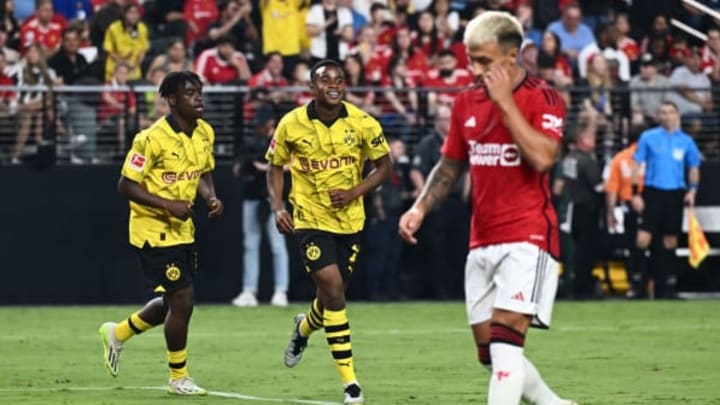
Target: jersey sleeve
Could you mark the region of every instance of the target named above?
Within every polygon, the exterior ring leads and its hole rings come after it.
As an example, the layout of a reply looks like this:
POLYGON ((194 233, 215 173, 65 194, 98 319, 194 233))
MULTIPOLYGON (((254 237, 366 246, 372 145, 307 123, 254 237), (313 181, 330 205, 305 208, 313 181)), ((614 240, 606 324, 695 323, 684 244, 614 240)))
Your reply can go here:
POLYGON ((701 164, 701 160, 700 153, 696 144, 692 139, 688 139, 688 147, 685 155, 686 163, 689 168, 699 168, 701 164))
POLYGON ((548 137, 558 141, 562 139, 565 117, 565 105, 563 100, 556 90, 548 87, 540 87, 535 95, 530 102, 532 107, 529 122, 532 127, 548 137))
POLYGON ((605 191, 608 193, 618 193, 620 188, 620 180, 621 174, 620 165, 620 161, 617 157, 612 159, 611 163, 609 168, 608 177, 605 183, 605 191))
POLYGON ((287 141, 287 126, 283 119, 276 129, 267 149, 265 156, 266 159, 271 165, 282 166, 290 162, 290 148, 287 141))
POLYGON ((130 149, 127 154, 121 172, 122 176, 139 183, 142 182, 145 177, 153 166, 156 158, 155 147, 148 133, 141 133, 136 136, 130 149))
POLYGON ((466 161, 468 160, 468 154, 467 145, 462 136, 462 115, 464 115, 464 104, 459 96, 458 96, 453 104, 451 115, 451 119, 449 131, 441 150, 442 155, 455 160, 466 161))
POLYGON ((633 160, 638 163, 645 163, 647 158, 648 140, 647 135, 642 135, 639 140, 636 152, 633 155, 633 160))
POLYGON ((214 130, 210 124, 206 124, 206 128, 208 136, 209 147, 207 163, 205 168, 203 172, 210 172, 214 170, 216 165, 215 158, 213 151, 214 151, 214 147, 215 135, 214 130))
POLYGON ((374 161, 390 153, 390 149, 384 134, 381 126, 378 121, 373 118, 368 116, 366 126, 363 132, 363 152, 368 158, 374 161))

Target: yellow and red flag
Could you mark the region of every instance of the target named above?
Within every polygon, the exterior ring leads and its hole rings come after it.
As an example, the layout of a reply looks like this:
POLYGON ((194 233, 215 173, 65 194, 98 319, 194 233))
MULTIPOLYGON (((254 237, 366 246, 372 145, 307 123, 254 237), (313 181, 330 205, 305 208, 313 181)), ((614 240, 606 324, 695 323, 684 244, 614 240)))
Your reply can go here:
POLYGON ((689 223, 688 230, 688 243, 689 253, 688 260, 691 267, 697 269, 705 258, 706 258, 710 250, 710 248, 705 235, 693 211, 690 207, 688 210, 688 219, 689 223))

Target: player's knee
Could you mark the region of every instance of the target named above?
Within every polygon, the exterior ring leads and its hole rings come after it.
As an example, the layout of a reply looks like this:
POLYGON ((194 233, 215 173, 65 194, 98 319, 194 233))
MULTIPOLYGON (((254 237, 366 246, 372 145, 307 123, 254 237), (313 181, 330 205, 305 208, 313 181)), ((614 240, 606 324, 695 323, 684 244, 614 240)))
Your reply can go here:
POLYGON ((177 290, 166 296, 165 302, 168 306, 169 310, 174 315, 182 318, 189 319, 193 311, 194 301, 193 292, 191 288, 182 288, 177 290))
POLYGON ((337 311, 342 309, 346 307, 346 302, 343 288, 341 287, 339 288, 333 288, 323 291, 321 302, 324 308, 333 311, 337 311))
POLYGON ((477 353, 478 359, 482 366, 489 370, 493 369, 492 368, 492 364, 490 352, 489 343, 477 343, 477 353))
POLYGON ((492 322, 490 329, 490 333, 491 337, 490 341, 491 345, 494 343, 501 343, 519 347, 524 347, 525 333, 507 324, 496 322, 492 322))

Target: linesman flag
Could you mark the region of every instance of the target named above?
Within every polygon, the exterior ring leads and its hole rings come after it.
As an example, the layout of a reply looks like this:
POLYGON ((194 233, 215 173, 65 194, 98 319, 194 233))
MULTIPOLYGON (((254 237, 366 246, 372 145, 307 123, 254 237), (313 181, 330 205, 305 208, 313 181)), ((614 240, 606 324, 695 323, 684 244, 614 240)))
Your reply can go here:
POLYGON ((689 207, 688 212, 689 227, 688 228, 688 243, 689 253, 688 260, 691 267, 697 269, 705 258, 706 258, 709 252, 710 248, 705 235, 695 215, 693 210, 689 207))

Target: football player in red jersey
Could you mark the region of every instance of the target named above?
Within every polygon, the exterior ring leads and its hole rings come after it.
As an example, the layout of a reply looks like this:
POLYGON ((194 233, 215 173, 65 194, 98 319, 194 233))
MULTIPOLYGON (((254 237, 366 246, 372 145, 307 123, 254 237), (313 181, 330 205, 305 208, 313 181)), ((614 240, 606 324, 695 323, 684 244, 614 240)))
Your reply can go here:
POLYGON ((484 12, 467 25, 464 38, 475 86, 459 94, 454 102, 449 133, 443 146, 441 159, 431 173, 422 193, 400 220, 400 235, 410 243, 416 243, 415 232, 419 229, 426 214, 448 194, 466 162, 470 164, 473 215, 471 221, 470 248, 465 271, 465 283, 467 314, 477 346, 479 359, 491 372, 487 404, 496 405, 518 404, 521 398, 534 405, 569 405, 575 402, 559 398, 545 383, 533 365, 524 355, 525 336, 530 326, 549 327, 557 285, 559 247, 556 215, 550 201, 549 170, 559 154, 565 112, 563 101, 556 91, 541 80, 530 77, 516 61, 523 38, 522 27, 515 17, 503 12, 484 12))

